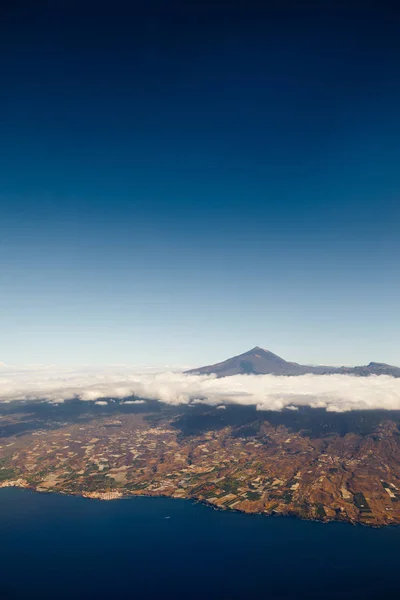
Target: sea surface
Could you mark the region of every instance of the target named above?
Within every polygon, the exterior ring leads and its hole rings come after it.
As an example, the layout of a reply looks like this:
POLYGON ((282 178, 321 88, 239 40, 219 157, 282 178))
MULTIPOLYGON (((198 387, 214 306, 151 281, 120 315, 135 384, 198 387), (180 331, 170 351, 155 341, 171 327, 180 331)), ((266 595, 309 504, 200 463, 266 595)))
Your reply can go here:
POLYGON ((0 596, 1 600, 34 598, 49 599, 67 598, 76 599, 128 598, 137 599, 269 599, 302 600, 399 598, 400 527, 376 529, 339 523, 324 524, 283 517, 269 517, 220 511, 184 500, 140 497, 107 502, 52 494, 37 493, 24 489, 0 488, 0 596))

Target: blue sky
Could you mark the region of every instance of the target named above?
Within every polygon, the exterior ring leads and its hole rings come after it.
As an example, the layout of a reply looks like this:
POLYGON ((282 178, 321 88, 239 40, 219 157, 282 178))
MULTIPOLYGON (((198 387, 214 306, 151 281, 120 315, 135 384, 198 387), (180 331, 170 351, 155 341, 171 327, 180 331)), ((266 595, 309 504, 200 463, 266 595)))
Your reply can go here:
POLYGON ((400 240, 400 89, 398 19, 382 8, 373 11, 319 10, 241 8, 202 10, 196 2, 189 7, 172 2, 168 11, 153 4, 130 3, 130 10, 115 5, 112 13, 87 3, 43 9, 8 10, 0 26, 1 128, 0 163, 0 360, 9 363, 116 363, 194 365, 221 360, 258 344, 298 362, 359 364, 374 360, 400 364, 399 274, 400 240))

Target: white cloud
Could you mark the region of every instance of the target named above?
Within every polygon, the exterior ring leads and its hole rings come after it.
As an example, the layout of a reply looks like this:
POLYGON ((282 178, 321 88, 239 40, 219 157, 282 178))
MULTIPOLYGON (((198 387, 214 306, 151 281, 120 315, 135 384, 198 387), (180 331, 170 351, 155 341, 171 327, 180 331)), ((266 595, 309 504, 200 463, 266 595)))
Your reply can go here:
POLYGON ((125 399, 124 404, 130 405, 140 404, 144 404, 147 402, 144 400, 126 400, 125 399))
MULTIPOLYGON (((54 366, 32 365, 23 368, 0 366, 0 402, 38 399, 58 403, 69 398, 105 402, 104 398, 122 399, 132 396, 155 399, 174 405, 200 402, 218 407, 228 404, 255 405, 261 410, 281 410, 286 407, 294 410, 299 406, 324 407, 328 410, 340 412, 356 409, 374 409, 379 408, 400 410, 400 380, 387 376, 373 376, 362 378, 346 375, 306 375, 298 377, 280 377, 269 375, 241 375, 218 379, 212 376, 189 375, 179 372, 137 372, 134 368, 123 365, 104 367, 59 368, 54 366)), ((131 403, 139 400, 127 400, 131 403)))

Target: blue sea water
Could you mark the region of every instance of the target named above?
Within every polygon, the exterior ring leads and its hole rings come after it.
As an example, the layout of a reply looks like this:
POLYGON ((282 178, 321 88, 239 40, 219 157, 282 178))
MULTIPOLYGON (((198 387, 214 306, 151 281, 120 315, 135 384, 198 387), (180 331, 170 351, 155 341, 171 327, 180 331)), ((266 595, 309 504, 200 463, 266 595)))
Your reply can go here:
POLYGON ((340 599, 360 600, 399 597, 398 569, 400 554, 400 527, 376 529, 337 523, 325 524, 282 517, 269 517, 218 511, 189 501, 160 498, 136 498, 107 502, 50 494, 43 494, 21 489, 6 488, 0 490, 0 596, 1 600, 34 598, 51 599, 59 598, 88 599, 111 598, 154 599, 158 598, 223 600, 260 598, 285 600, 340 599))

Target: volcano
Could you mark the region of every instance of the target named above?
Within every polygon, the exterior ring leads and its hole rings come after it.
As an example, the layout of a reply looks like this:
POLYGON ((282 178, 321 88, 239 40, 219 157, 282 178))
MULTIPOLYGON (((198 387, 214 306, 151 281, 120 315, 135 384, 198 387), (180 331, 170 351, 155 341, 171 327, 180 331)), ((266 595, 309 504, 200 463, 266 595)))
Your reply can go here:
POLYGON ((255 375, 270 374, 281 376, 297 376, 307 374, 345 374, 357 376, 382 375, 388 375, 394 377, 400 377, 400 368, 382 363, 372 362, 365 366, 347 367, 317 366, 307 365, 303 365, 293 362, 289 362, 268 350, 257 346, 244 353, 228 359, 222 362, 190 370, 185 373, 194 375, 196 374, 209 375, 214 374, 218 377, 223 377, 241 374, 251 374, 255 375))

